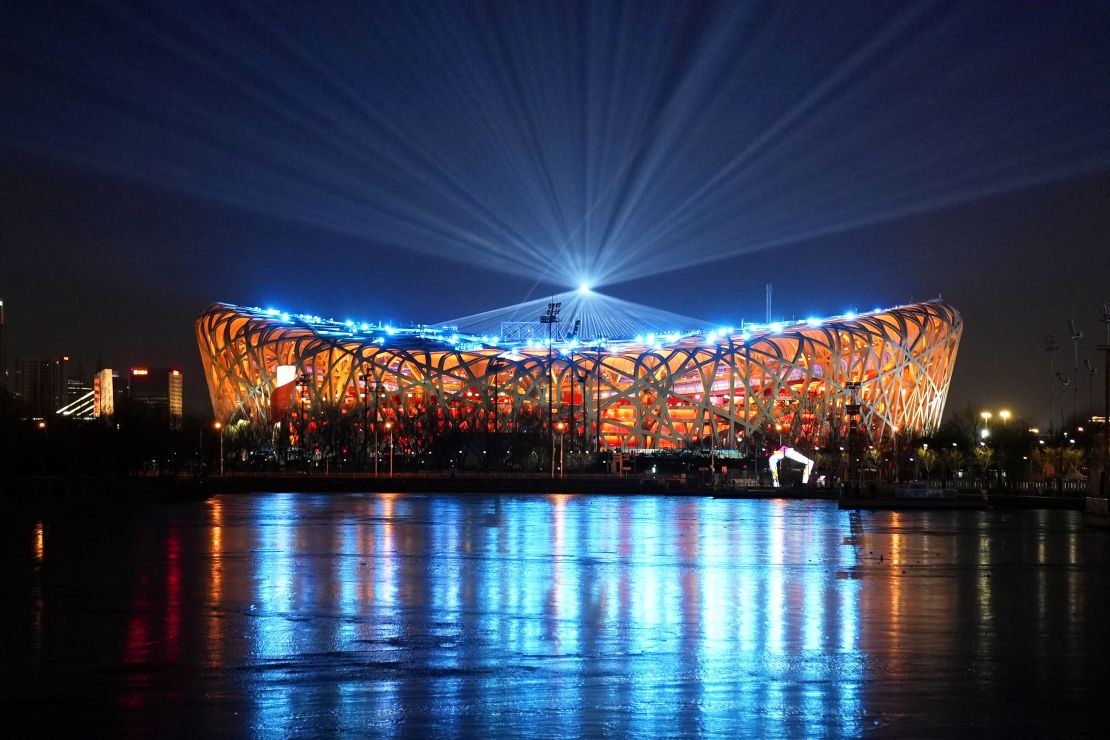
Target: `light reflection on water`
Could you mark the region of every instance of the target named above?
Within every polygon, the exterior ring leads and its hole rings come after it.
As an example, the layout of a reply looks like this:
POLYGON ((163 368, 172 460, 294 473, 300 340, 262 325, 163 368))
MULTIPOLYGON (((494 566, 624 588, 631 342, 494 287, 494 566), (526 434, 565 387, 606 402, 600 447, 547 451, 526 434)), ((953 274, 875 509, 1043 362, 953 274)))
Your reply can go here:
POLYGON ((324 712, 342 729, 354 730, 369 720, 381 733, 405 733, 413 721, 467 734, 526 728, 525 718, 541 712, 544 724, 530 728, 544 735, 602 731, 663 733, 728 732, 741 720, 758 734, 779 734, 797 726, 851 733, 860 730, 859 580, 835 577, 838 570, 856 566, 856 548, 843 546, 848 518, 832 508, 765 502, 553 496, 528 498, 377 497, 347 501, 337 515, 320 522, 312 496, 274 495, 257 500, 254 534, 259 542, 247 555, 252 575, 247 653, 262 670, 253 693, 257 730, 282 733, 301 731, 306 701, 336 702, 324 712), (331 680, 307 691, 335 690, 335 697, 303 698, 307 688, 298 685, 305 659, 331 680), (406 703, 416 694, 426 716, 416 716, 406 703))
POLYGON ((281 736, 339 732, 391 735, 817 735, 896 734, 974 727, 1041 727, 1019 711, 1025 700, 1052 701, 1075 717, 1087 705, 1108 642, 1099 619, 1107 606, 1106 535, 1083 532, 1073 512, 847 513, 825 503, 563 495, 519 497, 270 494, 216 498, 202 504, 131 511, 113 517, 111 539, 80 519, 31 522, 27 529, 29 654, 26 667, 43 687, 89 682, 116 694, 113 713, 96 715, 111 729, 152 730, 185 718, 201 729, 281 736))

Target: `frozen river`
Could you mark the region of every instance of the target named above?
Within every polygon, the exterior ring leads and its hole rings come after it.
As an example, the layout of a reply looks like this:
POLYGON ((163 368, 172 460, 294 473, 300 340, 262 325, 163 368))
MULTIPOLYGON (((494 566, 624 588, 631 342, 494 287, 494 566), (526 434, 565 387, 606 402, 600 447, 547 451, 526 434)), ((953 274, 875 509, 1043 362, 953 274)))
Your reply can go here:
POLYGON ((1056 511, 849 513, 827 502, 714 500, 707 498, 576 496, 325 495, 278 493, 224 496, 201 502, 32 517, 7 515, 2 524, 2 706, 8 724, 32 719, 41 729, 147 736, 157 734, 448 736, 520 735, 546 737, 617 735, 797 736, 990 734, 1007 735, 1096 734, 1110 697, 1110 533, 1084 529, 1077 513, 1056 511))

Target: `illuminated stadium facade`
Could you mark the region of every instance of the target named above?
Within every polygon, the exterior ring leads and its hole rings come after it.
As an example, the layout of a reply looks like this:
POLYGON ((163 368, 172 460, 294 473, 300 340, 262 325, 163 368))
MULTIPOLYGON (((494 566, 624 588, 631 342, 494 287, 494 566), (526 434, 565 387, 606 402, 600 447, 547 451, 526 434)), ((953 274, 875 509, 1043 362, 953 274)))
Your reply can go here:
POLYGON ((943 302, 933 301, 862 314, 785 324, 599 340, 507 341, 501 337, 468 335, 449 328, 425 326, 406 328, 324 320, 319 317, 215 303, 199 317, 195 328, 216 419, 268 428, 280 444, 313 444, 344 426, 352 449, 372 439, 379 445, 387 428, 398 450, 416 455, 446 435, 494 436, 549 435, 550 422, 574 449, 742 449, 746 440, 770 438, 812 448, 844 434, 853 420, 873 444, 899 430, 929 430, 940 422, 962 330, 958 312, 943 302))

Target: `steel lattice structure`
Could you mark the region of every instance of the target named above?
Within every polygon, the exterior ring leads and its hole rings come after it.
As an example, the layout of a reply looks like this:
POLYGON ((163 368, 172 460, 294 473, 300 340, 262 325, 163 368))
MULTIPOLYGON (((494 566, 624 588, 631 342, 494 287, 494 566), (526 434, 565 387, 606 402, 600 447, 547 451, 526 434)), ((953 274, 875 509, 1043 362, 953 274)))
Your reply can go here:
POLYGON ((502 345, 496 338, 464 336, 429 327, 409 329, 347 324, 223 304, 213 305, 197 318, 197 336, 215 417, 228 423, 244 418, 263 426, 288 418, 291 440, 317 421, 349 414, 356 426, 390 422, 409 449, 419 449, 429 437, 447 432, 509 433, 547 430, 549 386, 553 394, 554 420, 565 422, 584 448, 685 448, 696 446, 736 449, 744 437, 779 427, 779 436, 813 444, 846 430, 849 412, 858 413, 859 426, 875 441, 900 429, 927 430, 940 422, 962 330, 959 312, 941 301, 932 301, 869 313, 723 334, 689 334, 650 344, 611 340, 593 347, 557 344, 552 348, 502 345))

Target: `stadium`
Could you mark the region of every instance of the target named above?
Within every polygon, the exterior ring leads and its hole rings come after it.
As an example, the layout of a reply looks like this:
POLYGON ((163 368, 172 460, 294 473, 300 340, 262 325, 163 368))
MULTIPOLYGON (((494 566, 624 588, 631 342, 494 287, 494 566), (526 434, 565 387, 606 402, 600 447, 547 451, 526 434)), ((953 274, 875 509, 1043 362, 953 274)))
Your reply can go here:
POLYGON ((215 419, 267 431, 276 447, 356 450, 380 447, 388 433, 390 448, 417 457, 444 439, 471 439, 478 446, 504 448, 507 440, 560 439, 567 449, 581 452, 712 449, 726 454, 768 440, 812 450, 855 429, 874 445, 902 430, 926 430, 939 425, 962 331, 962 319, 953 307, 937 300, 870 312, 794 322, 618 337, 583 336, 576 321, 574 333, 554 330, 557 303, 531 328, 503 322, 501 335, 467 333, 464 328, 442 325, 409 327, 337 321, 267 309, 214 304, 200 315, 195 328, 215 419))

